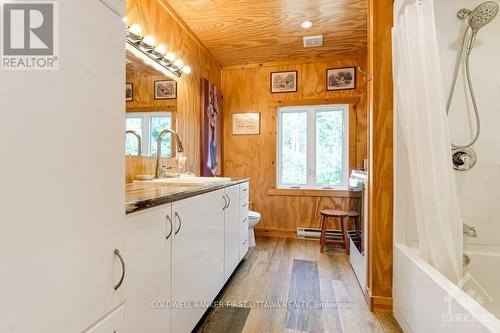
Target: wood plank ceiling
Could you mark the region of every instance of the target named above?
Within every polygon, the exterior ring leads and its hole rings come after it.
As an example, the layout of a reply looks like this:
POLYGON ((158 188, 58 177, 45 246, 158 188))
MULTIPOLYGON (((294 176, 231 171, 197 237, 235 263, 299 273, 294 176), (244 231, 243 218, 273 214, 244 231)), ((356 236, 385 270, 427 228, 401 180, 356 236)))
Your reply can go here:
POLYGON ((367 0, 164 0, 174 9, 221 64, 225 66, 296 60, 319 60, 344 55, 367 55, 367 0), (302 36, 324 34, 324 43, 322 47, 304 49, 302 36), (300 27, 304 20, 311 20, 315 26, 307 30, 300 27))

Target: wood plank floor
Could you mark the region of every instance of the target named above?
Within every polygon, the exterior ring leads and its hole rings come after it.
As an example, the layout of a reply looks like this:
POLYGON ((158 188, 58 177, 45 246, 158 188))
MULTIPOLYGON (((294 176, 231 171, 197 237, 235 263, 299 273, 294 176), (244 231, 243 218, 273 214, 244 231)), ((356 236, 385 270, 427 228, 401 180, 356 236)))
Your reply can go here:
POLYGON ((219 305, 205 319, 199 327, 198 332, 237 333, 283 332, 292 333, 304 332, 347 333, 369 333, 402 332, 394 318, 386 314, 373 314, 369 311, 360 288, 350 266, 348 257, 342 252, 336 251, 320 254, 318 241, 262 237, 257 237, 257 246, 251 250, 234 275, 221 296, 219 305))

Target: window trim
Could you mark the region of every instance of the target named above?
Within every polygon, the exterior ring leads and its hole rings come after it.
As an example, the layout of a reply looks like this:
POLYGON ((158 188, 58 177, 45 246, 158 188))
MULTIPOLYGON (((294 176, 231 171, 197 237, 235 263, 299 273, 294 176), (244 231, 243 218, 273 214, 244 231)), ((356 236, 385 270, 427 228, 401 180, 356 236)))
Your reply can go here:
POLYGON ((151 111, 149 112, 127 112, 125 119, 125 129, 127 125, 127 119, 142 119, 142 133, 139 133, 141 137, 142 143, 142 156, 151 156, 151 152, 150 137, 151 136, 150 129, 150 123, 152 117, 170 117, 171 128, 175 125, 173 119, 174 115, 172 111, 151 111))
POLYGON ((350 104, 329 104, 325 105, 312 105, 290 106, 277 107, 277 115, 276 162, 276 189, 301 190, 348 190, 348 185, 349 169, 350 129, 349 122, 350 104), (316 119, 318 111, 328 111, 334 109, 341 109, 343 122, 342 153, 343 162, 342 165, 343 183, 336 186, 328 186, 316 185, 316 119), (307 184, 301 185, 291 185, 283 184, 281 171, 282 163, 282 115, 285 113, 296 113, 299 112, 307 112, 307 131, 308 129, 306 150, 307 158, 306 164, 307 172, 307 184))

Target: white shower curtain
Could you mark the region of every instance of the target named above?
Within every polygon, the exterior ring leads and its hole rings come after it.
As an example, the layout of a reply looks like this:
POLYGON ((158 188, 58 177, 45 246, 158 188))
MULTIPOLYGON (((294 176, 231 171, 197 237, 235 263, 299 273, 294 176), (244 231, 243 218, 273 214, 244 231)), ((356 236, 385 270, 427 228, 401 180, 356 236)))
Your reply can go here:
POLYGON ((409 156, 409 168, 417 227, 420 255, 450 280, 457 282, 461 275, 463 246, 462 241, 462 222, 451 162, 451 145, 445 108, 445 97, 442 87, 441 69, 439 59, 433 0, 416 0, 415 3, 405 5, 395 19, 393 31, 394 45, 394 62, 395 106, 409 156))

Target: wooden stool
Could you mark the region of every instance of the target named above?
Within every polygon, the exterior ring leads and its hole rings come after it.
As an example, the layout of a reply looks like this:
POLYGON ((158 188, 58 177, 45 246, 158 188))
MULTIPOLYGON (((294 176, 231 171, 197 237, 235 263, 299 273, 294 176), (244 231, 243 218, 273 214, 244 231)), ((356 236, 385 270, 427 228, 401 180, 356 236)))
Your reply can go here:
POLYGON ((349 211, 349 219, 355 220, 354 221, 354 223, 356 235, 356 239, 353 239, 353 242, 358 243, 361 241, 361 228, 359 216, 359 213, 355 211, 349 211))
POLYGON ((343 244, 346 254, 349 254, 349 234, 348 236, 349 228, 349 213, 344 211, 336 210, 321 210, 320 213, 322 217, 321 228, 320 248, 320 252, 323 253, 325 244, 332 243, 338 243, 343 244), (340 219, 341 225, 342 236, 342 240, 326 240, 327 222, 327 218, 336 218, 340 219))

